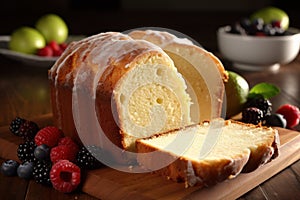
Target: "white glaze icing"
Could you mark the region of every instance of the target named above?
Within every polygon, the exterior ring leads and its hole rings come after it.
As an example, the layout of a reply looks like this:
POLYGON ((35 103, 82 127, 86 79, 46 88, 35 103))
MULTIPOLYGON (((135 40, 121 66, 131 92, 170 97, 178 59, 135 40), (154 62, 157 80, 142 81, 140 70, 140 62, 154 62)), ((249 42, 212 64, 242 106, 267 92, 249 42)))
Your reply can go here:
MULTIPOLYGON (((56 62, 50 70, 49 70, 51 80, 53 77, 51 76, 55 75, 54 80, 54 86, 56 87, 58 83, 58 78, 60 74, 61 70, 61 69, 65 64, 66 61, 79 49, 85 44, 86 44, 93 41, 106 35, 106 34, 101 33, 101 34, 91 36, 75 42, 75 41, 69 44, 67 48, 62 55, 56 62)), ((59 97, 58 92, 58 90, 56 90, 56 100, 55 98, 56 109, 59 110, 61 106, 60 102, 58 98, 59 97)), ((75 68, 74 71, 70 71, 70 73, 65 75, 67 77, 66 81, 70 81, 71 73, 76 74, 77 70, 77 68, 75 68)), ((61 114, 58 112, 57 111, 58 117, 57 115, 58 121, 57 119, 58 124, 58 128, 62 126, 61 121, 61 114)), ((84 52, 81 57, 85 54, 84 52)))
POLYGON ((198 175, 197 177, 193 168, 192 162, 189 160, 187 163, 186 179, 185 186, 186 188, 190 186, 193 186, 199 183, 202 183, 203 182, 201 178, 198 175))
POLYGON ((185 44, 192 45, 193 45, 193 42, 190 40, 186 38, 180 38, 165 31, 164 31, 146 30, 145 33, 144 37, 142 39, 148 40, 146 39, 149 37, 155 36, 155 37, 159 38, 160 44, 161 42, 160 47, 162 47, 163 48, 171 43, 185 44))

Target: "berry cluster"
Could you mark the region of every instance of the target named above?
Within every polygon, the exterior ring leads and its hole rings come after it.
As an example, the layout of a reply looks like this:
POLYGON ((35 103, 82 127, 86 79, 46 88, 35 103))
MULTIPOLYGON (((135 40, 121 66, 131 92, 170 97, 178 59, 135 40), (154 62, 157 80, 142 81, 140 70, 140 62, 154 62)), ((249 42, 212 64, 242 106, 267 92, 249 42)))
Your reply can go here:
POLYGON ((300 120, 300 112, 298 107, 290 104, 284 104, 277 109, 276 113, 281 115, 286 119, 287 123, 286 127, 291 128, 292 128, 298 125, 300 120))
POLYGON ((38 50, 36 54, 39 56, 48 57, 55 57, 60 56, 67 47, 67 43, 63 43, 59 44, 55 41, 51 41, 44 47, 38 50))
POLYGON ((50 186, 61 192, 68 193, 76 190, 81 181, 81 169, 94 169, 99 168, 102 164, 92 155, 102 152, 100 148, 96 146, 78 147, 80 146, 69 137, 65 136, 61 130, 54 126, 47 126, 41 129, 39 129, 36 123, 17 117, 10 123, 10 131, 15 135, 24 138, 23 143, 19 144, 17 151, 17 156, 21 162, 13 160, 8 160, 2 163, 1 170, 2 173, 7 176, 18 176, 25 179, 33 179, 38 183, 50 186))
POLYGON ((26 140, 32 140, 35 136, 37 133, 39 129, 38 125, 35 122, 18 117, 16 117, 11 123, 9 128, 12 133, 17 136, 21 137, 26 140))
POLYGON ((256 125, 258 124, 270 126, 274 126, 292 129, 293 128, 299 124, 300 117, 300 113, 299 108, 295 106, 290 104, 286 104, 281 106, 277 109, 275 113, 272 113, 272 103, 267 99, 261 96, 256 97, 251 99, 248 99, 242 112, 242 121, 246 123, 251 123, 256 125))
POLYGON ((260 36, 282 36, 287 34, 287 33, 281 26, 281 25, 280 21, 273 21, 270 23, 264 23, 264 20, 260 18, 256 19, 252 21, 251 20, 247 18, 243 18, 230 26, 230 33, 245 35, 260 36))

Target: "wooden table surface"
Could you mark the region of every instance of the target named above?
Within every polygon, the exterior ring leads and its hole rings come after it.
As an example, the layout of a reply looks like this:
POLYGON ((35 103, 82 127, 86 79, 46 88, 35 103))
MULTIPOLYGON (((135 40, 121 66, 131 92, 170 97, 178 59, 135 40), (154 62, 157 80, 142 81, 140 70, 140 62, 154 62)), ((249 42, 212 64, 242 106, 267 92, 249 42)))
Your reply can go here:
MULTIPOLYGON (((45 114, 51 113, 51 107, 49 95, 49 89, 47 77, 47 67, 42 67, 32 66, 12 60, 0 55, 0 126, 8 125, 12 119, 18 116, 29 119, 32 119, 45 114)), ((231 68, 230 62, 224 61, 225 69, 235 70, 244 76, 251 86, 260 82, 268 82, 277 85, 281 90, 279 95, 271 99, 274 109, 285 103, 293 104, 300 107, 300 55, 292 63, 282 66, 278 71, 272 72, 249 72, 241 71, 231 68)), ((281 172, 255 188, 238 199, 300 199, 300 159, 292 165, 281 172)), ((32 200, 37 199, 71 199, 95 199, 94 197, 80 192, 69 194, 63 194, 52 189, 35 183, 34 181, 29 181, 23 180, 17 177, 5 177, 0 174, 0 199, 28 199, 32 200)), ((0 164, 5 160, 0 158, 0 164)), ((298 125, 295 130, 300 130, 298 125)))

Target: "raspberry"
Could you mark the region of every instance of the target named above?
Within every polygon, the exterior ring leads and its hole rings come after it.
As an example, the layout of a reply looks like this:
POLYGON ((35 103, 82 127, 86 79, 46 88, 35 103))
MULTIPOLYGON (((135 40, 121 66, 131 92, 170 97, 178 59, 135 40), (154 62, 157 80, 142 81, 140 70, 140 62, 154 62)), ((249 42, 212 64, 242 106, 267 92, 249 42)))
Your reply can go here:
POLYGON ((63 137, 63 132, 59 129, 57 127, 51 126, 47 126, 40 130, 39 130, 34 139, 35 142, 37 146, 44 144, 45 144, 50 147, 53 147, 57 145, 60 138, 63 137))
POLYGON ((281 27, 281 21, 279 20, 275 20, 271 22, 272 27, 282 28, 281 27))
POLYGON ((68 146, 71 150, 72 151, 77 153, 79 151, 79 147, 78 146, 74 141, 75 140, 73 140, 69 137, 64 137, 60 139, 58 143, 58 146, 63 145, 64 145, 68 146))
POLYGON ((64 193, 69 193, 75 190, 78 186, 80 184, 81 178, 80 168, 75 164, 67 160, 60 160, 53 165, 50 172, 50 179, 54 189, 64 193))
POLYGON ((300 112, 298 107, 290 104, 285 104, 281 106, 280 106, 276 112, 276 113, 281 114, 283 115, 287 122, 287 128, 292 128, 298 125, 299 124, 300 116, 300 112))
POLYGON ((40 49, 37 51, 37 55, 47 57, 60 56, 67 47, 67 43, 58 44, 57 42, 53 40, 54 41, 50 41, 45 47, 40 49))
POLYGON ((53 56, 59 56, 61 55, 63 51, 60 46, 57 42, 53 40, 54 41, 50 41, 48 45, 52 50, 53 52, 53 56))
POLYGON ((73 149, 66 145, 61 145, 52 148, 50 154, 50 158, 53 163, 55 163, 59 161, 60 160, 68 160, 72 162, 73 162, 77 159, 76 158, 77 151, 73 151, 73 149))
POLYGON ((23 124, 22 123, 19 129, 19 136, 23 137, 26 140, 32 140, 35 136, 39 130, 39 128, 37 124, 35 122, 26 120, 23 124))
POLYGON ((256 31, 255 36, 262 37, 266 36, 267 35, 263 32, 257 32, 256 31))
POLYGON ((60 49, 58 50, 54 50, 53 52, 53 56, 61 56, 61 55, 63 52, 64 51, 60 49))
POLYGON ((60 46, 59 45, 56 41, 53 40, 49 42, 47 46, 49 46, 53 51, 57 51, 60 50, 60 46))
POLYGON ((26 120, 22 118, 18 117, 17 117, 13 120, 12 120, 9 128, 12 133, 17 136, 20 136, 19 131, 19 129, 21 126, 26 120))
POLYGON ((256 125, 262 122, 263 118, 263 112, 259 109, 255 107, 251 107, 244 109, 242 112, 242 121, 246 123, 251 123, 256 125))
POLYGON ((59 45, 62 50, 64 51, 68 46, 68 44, 66 43, 62 43, 59 45))
POLYGON ((272 104, 269 100, 264 98, 265 97, 260 96, 255 98, 248 100, 247 104, 246 102, 246 107, 254 107, 258 108, 262 111, 263 111, 264 118, 265 117, 271 115, 272 109, 272 104))
POLYGON ((42 48, 37 51, 37 55, 39 56, 48 57, 52 57, 53 55, 53 51, 51 47, 47 46, 46 46, 42 48))

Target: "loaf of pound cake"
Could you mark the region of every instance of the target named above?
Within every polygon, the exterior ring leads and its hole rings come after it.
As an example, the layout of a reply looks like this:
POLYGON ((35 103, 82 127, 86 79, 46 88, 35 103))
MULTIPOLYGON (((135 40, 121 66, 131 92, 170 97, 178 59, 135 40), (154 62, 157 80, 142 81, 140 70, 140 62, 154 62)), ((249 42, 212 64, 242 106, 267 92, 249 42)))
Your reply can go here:
POLYGON ((77 42, 72 43, 49 71, 49 77, 51 89, 51 98, 55 123, 67 135, 86 145, 98 145, 106 149, 113 145, 125 150, 134 151, 136 139, 149 136, 157 132, 169 130, 190 124, 190 98, 186 90, 185 81, 177 70, 171 58, 159 47, 144 40, 135 40, 124 34, 115 32, 108 32, 89 37, 77 42), (102 131, 111 143, 104 142, 101 132, 102 131))
MULTIPOLYGON (((98 145, 108 150, 113 144, 122 150, 135 152, 135 139, 147 137, 159 132, 163 132, 213 118, 220 115, 221 111, 224 92, 224 87, 223 83, 226 79, 226 74, 221 62, 210 53, 203 49, 194 45, 190 42, 182 42, 174 36, 166 38, 167 43, 174 45, 174 51, 164 49, 150 41, 132 37, 128 35, 116 32, 108 32, 91 36, 79 41, 71 43, 49 71, 49 77, 51 93, 51 99, 55 125, 62 129, 65 134, 86 145, 98 145), (209 77, 214 82, 208 82, 202 77, 209 77), (102 138, 99 132, 103 132, 106 137, 102 138), (183 51, 176 52, 178 48, 183 51), (191 112, 196 113, 191 117, 191 112)), ((166 33, 158 31, 157 35, 166 33)))
POLYGON ((187 186, 208 186, 237 175, 242 171, 250 172, 278 155, 278 135, 275 129, 249 125, 227 120, 219 133, 216 142, 211 149, 205 149, 205 143, 212 121, 221 116, 224 92, 224 83, 229 78, 221 62, 214 55, 186 39, 181 39, 169 33, 151 30, 144 31, 138 30, 126 34, 115 32, 102 33, 88 37, 76 42, 72 42, 49 71, 49 78, 54 122, 64 133, 83 145, 97 145, 107 152, 108 157, 122 164, 131 164, 132 159, 137 161, 146 171, 154 171, 166 176, 175 181, 185 181, 187 186), (135 157, 128 157, 124 152, 135 152, 135 157))

